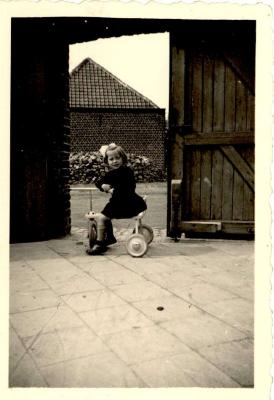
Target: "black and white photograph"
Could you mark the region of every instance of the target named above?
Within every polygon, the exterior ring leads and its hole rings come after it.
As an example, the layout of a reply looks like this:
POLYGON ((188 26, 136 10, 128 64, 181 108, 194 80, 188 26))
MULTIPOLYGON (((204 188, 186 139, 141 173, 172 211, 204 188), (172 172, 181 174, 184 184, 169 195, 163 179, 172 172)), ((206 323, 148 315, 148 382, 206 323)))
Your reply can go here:
POLYGON ((6 167, 1 168, 8 184, 1 205, 8 199, 9 207, 2 215, 8 223, 3 259, 7 333, 6 360, 6 391, 22 389, 71 389, 150 389, 149 396, 159 389, 180 390, 180 398, 204 398, 203 388, 210 398, 271 398, 271 105, 271 9, 266 6, 238 6, 205 4, 201 8, 188 4, 135 4, 99 2, 85 2, 81 4, 31 4, 21 13, 13 7, 5 6, 6 14, 1 17, 5 23, 7 49, 4 53, 7 65, 2 71, 3 85, 9 92, 1 96, 1 111, 7 134, 6 167))

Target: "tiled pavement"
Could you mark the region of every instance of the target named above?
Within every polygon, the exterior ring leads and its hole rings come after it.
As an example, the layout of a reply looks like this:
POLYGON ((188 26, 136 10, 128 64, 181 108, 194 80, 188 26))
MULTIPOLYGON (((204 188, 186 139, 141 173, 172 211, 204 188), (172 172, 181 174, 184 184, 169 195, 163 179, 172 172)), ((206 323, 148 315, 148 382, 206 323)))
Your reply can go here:
POLYGON ((116 231, 119 241, 103 256, 86 256, 84 249, 86 238, 85 231, 74 230, 72 235, 64 239, 35 243, 15 244, 11 246, 10 279, 10 346, 9 387, 124 387, 193 387, 226 388, 253 387, 253 295, 254 243, 247 241, 231 241, 181 240, 178 244, 165 237, 165 231, 155 231, 155 238, 144 258, 132 258, 127 254, 124 244, 128 230, 116 231))

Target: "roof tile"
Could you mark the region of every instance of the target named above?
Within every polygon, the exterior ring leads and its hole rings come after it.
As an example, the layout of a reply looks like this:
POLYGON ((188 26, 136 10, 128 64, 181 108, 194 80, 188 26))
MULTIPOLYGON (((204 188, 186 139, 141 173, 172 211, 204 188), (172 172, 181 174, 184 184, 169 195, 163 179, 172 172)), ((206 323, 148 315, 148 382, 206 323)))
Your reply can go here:
POLYGON ((111 108, 159 108, 153 102, 123 82, 101 66, 89 58, 86 58, 70 73, 70 107, 76 107, 111 108))

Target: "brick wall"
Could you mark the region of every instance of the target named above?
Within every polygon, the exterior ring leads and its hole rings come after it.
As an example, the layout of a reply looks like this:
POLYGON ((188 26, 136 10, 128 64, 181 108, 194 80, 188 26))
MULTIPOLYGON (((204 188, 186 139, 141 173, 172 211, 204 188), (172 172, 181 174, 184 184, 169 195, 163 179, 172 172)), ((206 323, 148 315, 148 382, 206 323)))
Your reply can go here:
POLYGON ((73 109, 70 115, 71 119, 70 123, 71 129, 71 152, 84 151, 98 151, 101 145, 114 142, 122 146, 126 152, 132 153, 149 157, 155 166, 163 169, 165 160, 164 147, 165 121, 164 110, 160 109, 150 110, 109 110, 105 111, 101 110, 89 112, 85 110, 77 110, 73 109))

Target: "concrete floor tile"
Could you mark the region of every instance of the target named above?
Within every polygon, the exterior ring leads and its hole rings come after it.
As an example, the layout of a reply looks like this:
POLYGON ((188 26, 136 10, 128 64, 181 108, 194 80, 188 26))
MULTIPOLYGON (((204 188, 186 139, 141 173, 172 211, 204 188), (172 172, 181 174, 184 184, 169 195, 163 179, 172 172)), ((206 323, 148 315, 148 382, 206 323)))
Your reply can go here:
POLYGON ((230 326, 223 322, 222 322, 206 313, 201 312, 192 316, 190 316, 180 320, 175 320, 162 323, 159 325, 164 328, 169 332, 175 335, 184 343, 193 349, 198 349, 205 346, 212 345, 216 345, 216 344, 243 338, 247 335, 230 326))
POLYGON ((171 357, 171 362, 175 364, 178 371, 181 371, 181 373, 185 373, 192 379, 196 382, 195 386, 199 387, 216 388, 236 388, 241 386, 238 383, 223 372, 211 363, 198 354, 193 351, 189 351, 182 354, 176 355, 173 357, 171 357))
POLYGON ((203 309, 214 316, 215 316, 228 324, 234 327, 247 334, 252 336, 254 331, 254 307, 253 302, 244 299, 238 298, 230 299, 204 305, 203 309))
POLYGON ((193 285, 202 281, 197 277, 192 274, 188 274, 182 271, 173 271, 175 272, 167 273, 156 273, 158 274, 152 273, 146 273, 145 276, 146 279, 151 281, 155 283, 165 289, 176 288, 182 288, 186 286, 193 285))
POLYGON ((18 362, 22 357, 25 354, 26 350, 21 341, 16 333, 13 328, 10 328, 9 333, 9 369, 10 373, 14 370, 18 362))
POLYGON ((78 268, 66 260, 61 258, 56 260, 56 259, 52 263, 50 260, 37 264, 33 267, 34 269, 39 275, 43 280, 49 283, 58 281, 62 281, 66 279, 72 278, 72 277, 83 273, 78 268))
POLYGON ((45 258, 47 259, 56 257, 56 253, 51 250, 47 247, 47 243, 48 242, 45 241, 41 242, 37 242, 21 243, 11 244, 10 247, 10 256, 11 260, 19 259, 15 256, 20 253, 20 259, 25 261, 38 260, 45 258))
POLYGON ((41 290, 24 292, 18 292, 10 293, 10 313, 16 313, 24 311, 33 310, 42 308, 46 308, 56 306, 62 303, 61 299, 57 297, 53 291, 49 289, 45 289, 41 290))
POLYGON ((139 274, 141 275, 148 274, 171 273, 181 268, 180 264, 175 266, 167 264, 165 260, 162 261, 158 260, 157 261, 152 258, 148 257, 149 258, 142 258, 140 262, 138 263, 134 263, 126 261, 125 262, 125 266, 130 269, 134 272, 139 274))
POLYGON ((154 359, 189 351, 189 348, 180 341, 160 327, 156 326, 148 326, 138 329, 132 329, 114 334, 104 335, 102 338, 105 343, 124 361, 129 365, 135 364, 154 359))
POLYGON ((80 313, 81 318, 85 321, 96 334, 101 335, 118 332, 129 329, 133 327, 139 328, 145 326, 151 325, 153 323, 136 309, 128 305, 124 305, 122 306, 105 308, 92 311, 84 312, 80 313))
POLYGON ((157 359, 130 366, 135 371, 137 375, 141 377, 146 384, 151 388, 158 388, 163 387, 167 388, 176 387, 193 387, 197 386, 196 382, 186 372, 181 370, 170 358, 166 357, 165 358, 157 359))
POLYGON ((103 288, 103 286, 91 277, 85 274, 78 274, 73 276, 68 279, 54 281, 50 281, 49 284, 52 288, 58 295, 62 295, 76 293, 80 293, 86 291, 98 290, 103 288))
MULTIPOLYGON (((249 270, 249 269, 244 272, 233 271, 233 270, 228 271, 224 270, 219 273, 214 272, 203 277, 204 281, 208 282, 217 287, 225 289, 240 296, 241 296, 241 291, 243 291, 243 294, 246 293, 246 287, 248 286, 249 288, 253 287, 254 277, 253 269, 249 270)), ((249 291, 249 295, 251 294, 249 291)))
POLYGON ((95 260, 94 262, 93 257, 90 257, 90 262, 88 263, 77 264, 78 267, 96 277, 96 274, 100 274, 103 272, 111 272, 115 271, 119 272, 124 271, 124 267, 106 258, 99 260, 101 261, 95 260))
POLYGON ((145 257, 140 258, 136 258, 132 257, 128 254, 120 255, 109 255, 109 253, 107 253, 107 256, 106 256, 108 260, 113 260, 113 261, 121 266, 128 267, 130 263, 130 266, 135 266, 141 268, 145 261, 147 262, 151 259, 149 258, 143 258, 145 257))
POLYGON ((205 358, 211 362, 241 385, 243 387, 253 387, 254 383, 254 349, 253 340, 247 339, 243 340, 220 344, 199 349, 199 351, 205 358))
POLYGON ((25 260, 19 259, 13 260, 10 258, 9 266, 11 275, 12 271, 19 272, 23 269, 30 269, 30 267, 25 260))
POLYGON ((127 304, 123 300, 107 289, 92 291, 90 292, 78 293, 62 296, 63 301, 71 307, 74 311, 79 312, 94 310, 100 309, 102 308, 118 306, 127 304))
POLYGON ((95 255, 91 256, 86 253, 86 248, 82 247, 81 251, 74 255, 70 255, 66 256, 66 260, 70 262, 72 264, 77 266, 81 264, 82 266, 82 270, 84 264, 90 265, 94 262, 103 262, 107 259, 106 258, 105 254, 99 255, 95 255))
POLYGON ((147 281, 143 282, 136 282, 124 285, 112 286, 111 288, 116 294, 124 299, 129 302, 133 302, 150 299, 162 297, 170 295, 170 293, 151 282, 147 281))
POLYGON ((30 353, 35 360, 38 366, 45 366, 63 361, 99 353, 108 352, 109 350, 105 344, 85 326, 81 327, 73 328, 48 333, 40 335, 37 339, 31 346, 29 350, 30 353))
POLYGON ((185 301, 184 300, 172 295, 167 296, 163 296, 143 301, 135 302, 133 304, 136 308, 143 312, 149 318, 156 323, 167 321, 180 318, 186 318, 192 316, 199 315, 200 312, 198 308, 185 301))
POLYGON ((10 292, 22 291, 20 292, 29 291, 43 289, 49 288, 48 287, 47 283, 42 280, 38 275, 37 273, 33 271, 28 267, 24 267, 19 270, 17 268, 15 269, 11 269, 10 274, 10 292))
POLYGON ((97 273, 93 274, 91 270, 90 275, 93 276, 103 285, 110 287, 110 286, 126 284, 127 283, 139 281, 143 280, 139 275, 131 271, 126 270, 124 271, 110 271, 99 273, 97 273))
POLYGON ((244 240, 238 241, 234 240, 230 241, 222 240, 222 242, 218 241, 213 241, 211 245, 211 247, 215 248, 218 251, 222 250, 221 251, 229 255, 236 256, 234 257, 241 256, 245 257, 248 256, 255 251, 255 246, 254 241, 242 241, 244 240))
POLYGON ((254 290, 254 286, 255 285, 246 283, 247 284, 239 287, 233 286, 235 287, 230 287, 229 290, 237 296, 250 301, 253 301, 254 299, 255 294, 254 290))
POLYGON ((182 298, 192 304, 202 307, 206 304, 209 304, 224 300, 231 299, 237 297, 237 295, 225 290, 226 289, 219 288, 212 285, 204 282, 204 283, 196 283, 186 286, 180 287, 174 287, 169 289, 171 292, 182 298))
POLYGON ((22 358, 13 372, 10 373, 9 380, 9 387, 48 387, 43 377, 36 367, 33 361, 30 356, 26 353, 22 358))
POLYGON ((90 356, 73 360, 66 361, 53 365, 41 368, 41 371, 49 387, 72 388, 72 387, 89 388, 116 388, 145 387, 144 382, 133 373, 131 369, 122 362, 113 352, 99 354, 101 356, 90 356))
MULTIPOLYGON (((225 271, 226 269, 231 270, 232 267, 236 270, 240 263, 240 259, 238 257, 231 255, 227 254, 220 249, 210 254, 206 254, 196 255, 195 257, 195 261, 200 263, 202 265, 206 266, 214 271, 214 270, 225 271)), ((253 263, 249 264, 252 265, 253 263)))
POLYGON ((58 307, 53 307, 45 309, 42 309, 13 314, 10 317, 11 323, 20 337, 22 338, 26 338, 31 336, 35 336, 40 333, 43 333, 61 329, 65 329, 73 327, 83 326, 83 322, 66 306, 62 306, 58 307))

